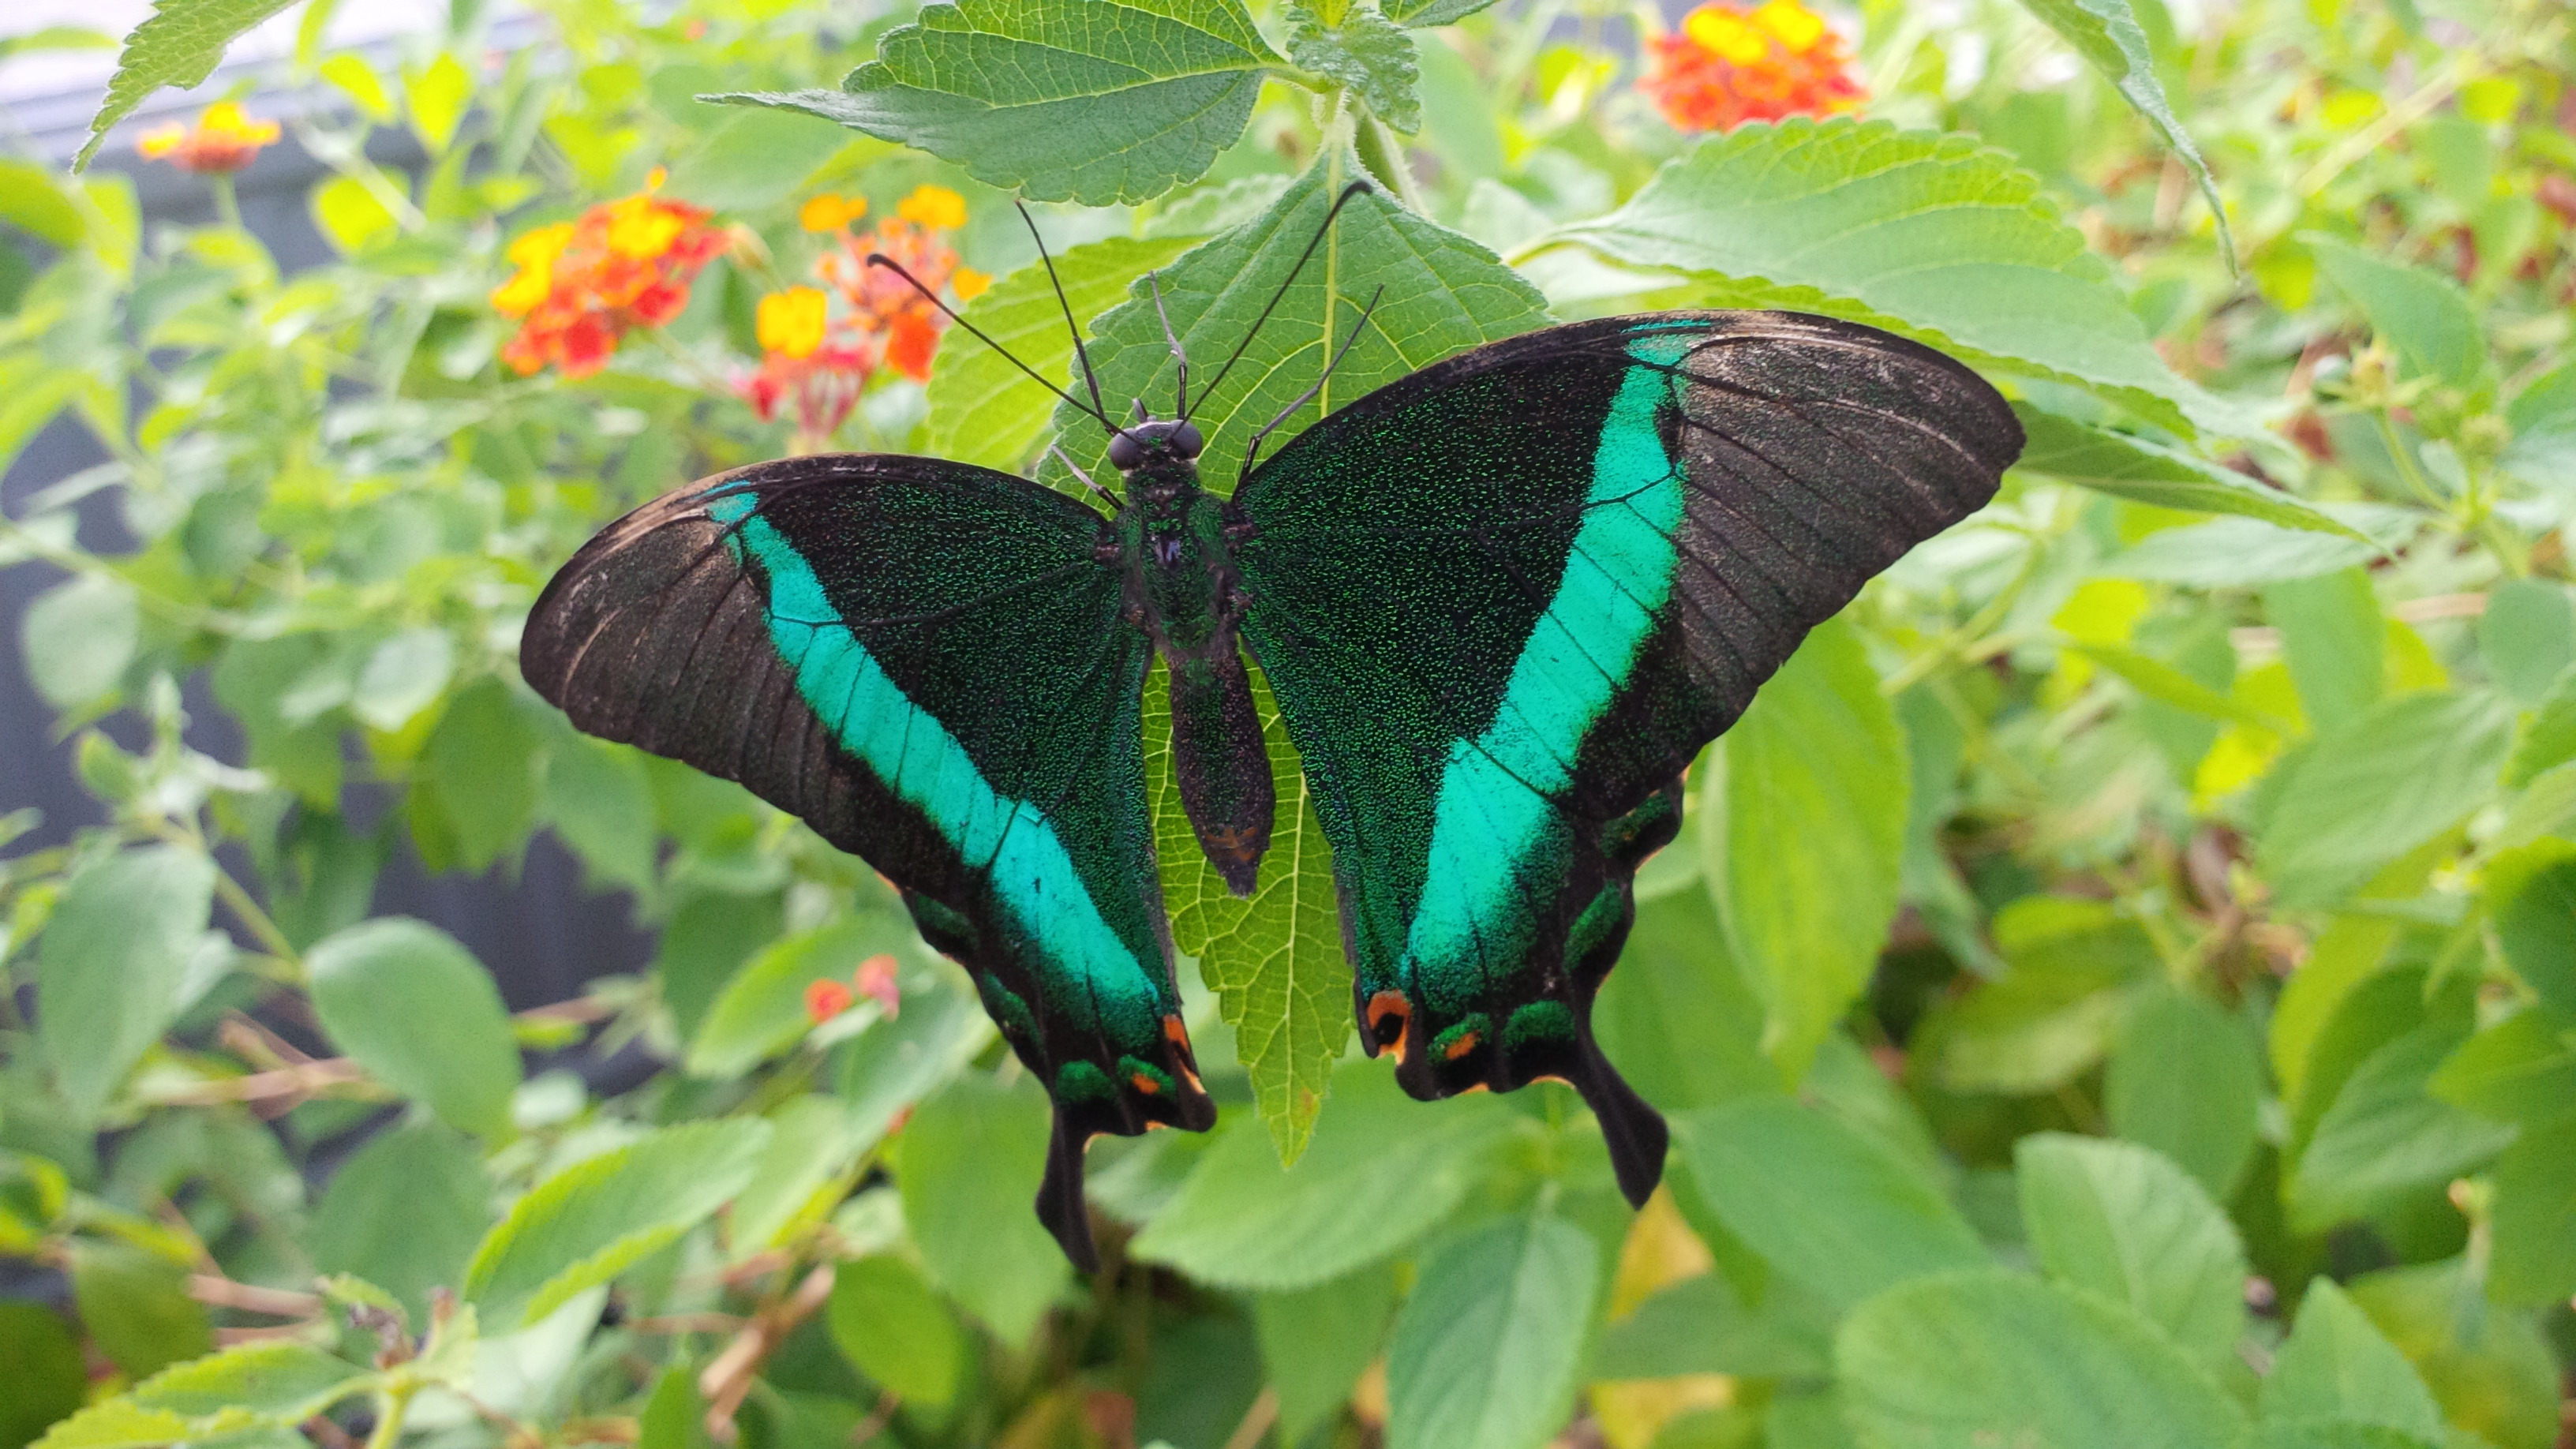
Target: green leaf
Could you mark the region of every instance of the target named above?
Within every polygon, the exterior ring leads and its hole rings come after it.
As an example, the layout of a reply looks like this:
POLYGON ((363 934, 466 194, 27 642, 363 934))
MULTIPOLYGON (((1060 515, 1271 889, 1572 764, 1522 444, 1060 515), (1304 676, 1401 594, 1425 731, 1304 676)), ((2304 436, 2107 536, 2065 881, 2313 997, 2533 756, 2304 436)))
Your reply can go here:
POLYGON ((783 903, 774 891, 750 895, 704 890, 683 895, 664 926, 652 973, 663 1003, 669 1008, 684 1039, 698 1033, 714 1003, 752 955, 776 939, 784 926, 783 903))
POLYGON ((1816 628, 1709 755, 1701 798, 1700 850, 1731 953, 1766 1004, 1764 1048, 1789 1081, 1802 1077, 1818 1045, 1867 982, 1897 909, 1907 810, 1910 758, 1893 710, 1855 632, 1837 619, 1816 628))
POLYGON ((729 1257, 737 1263, 784 1243, 819 1218, 846 1194, 861 1154, 874 1142, 857 1131, 852 1112, 831 1096, 818 1093, 791 1098, 766 1115, 772 1132, 752 1176, 732 1205, 726 1222, 729 1257))
POLYGON ((2576 663, 2576 611, 2565 586, 2536 579, 2508 579, 2491 590, 2478 623, 2479 649, 2497 686, 2524 708, 2537 708, 2550 696, 2553 687, 2576 663))
MULTIPOLYGON (((2368 1425, 2346 1420, 2301 1418, 2281 1420, 2263 1420, 2237 1442, 2233 1449, 2443 1449, 2439 1443, 2380 1426, 2368 1425)), ((2476 1449, 2453 1440, 2458 1449, 2476 1449)))
POLYGON ((802 111, 946 158, 989 185, 1040 200, 1102 205, 1146 200, 1199 176, 1243 133, 1266 69, 1279 62, 1238 0, 1105 0, 1073 7, 1042 0, 967 0, 923 7, 916 22, 886 33, 876 59, 850 73, 839 90, 727 95, 707 99, 802 111))
POLYGON ((2128 1308, 2003 1272, 1987 1270, 1927 1278, 1898 1286, 1853 1310, 1836 1337, 1837 1378, 1848 1416, 1863 1444, 1929 1449, 2202 1449, 2229 1443, 2244 1426, 2246 1416, 2209 1375, 2128 1308))
POLYGON ((638 752, 626 747, 584 737, 557 741, 546 753, 540 805, 545 822, 581 857, 594 883, 624 887, 639 894, 649 892, 655 880, 659 842, 649 778, 638 752))
POLYGON ((2258 843, 2255 859, 2285 905, 2321 905, 2362 884, 2377 870, 2452 827, 2493 796, 2510 741, 2510 722, 2484 698, 2424 691, 2384 700, 2360 716, 2315 737, 2313 748, 2285 766, 2258 843))
MULTIPOLYGON (((944 333, 928 386, 927 453, 940 457, 1016 473, 1028 464, 1042 445, 1056 401, 1048 389, 961 327, 944 333)), ((1045 268, 1033 263, 1001 278, 966 306, 962 317, 1041 376, 1063 381, 1069 391, 1082 392, 1070 331, 1045 268)), ((1073 318, 1088 319, 1122 301, 1145 272, 1167 265, 1197 242, 1196 236, 1180 235, 1140 240, 1118 236, 1072 248, 1053 261, 1073 318)))
POLYGON ((1396 1304, 1395 1274, 1370 1266, 1307 1289, 1259 1294, 1254 1301, 1255 1322, 1267 1379, 1278 1398, 1278 1437, 1281 1444, 1303 1444, 1311 1431, 1330 1419, 1345 1402, 1386 1339, 1396 1304))
POLYGON ((1677 1146, 1702 1199, 1733 1235, 1781 1272, 1840 1306, 1849 1306, 1907 1278, 1988 1263, 1988 1255, 1963 1217, 1922 1175, 1853 1129, 1785 1098, 1767 1096, 1696 1112, 1675 1120, 1677 1146))
POLYGON ((1419 71, 1414 40, 1390 18, 1368 4, 1344 3, 1336 20, 1329 22, 1314 7, 1292 2, 1285 11, 1292 26, 1286 48, 1294 64, 1339 84, 1358 96, 1372 114, 1407 135, 1420 130, 1419 71))
POLYGON ((2081 385, 2174 428, 2225 421, 2220 404, 2167 369, 2105 268, 2045 196, 2038 179, 1968 136, 1900 131, 1888 122, 1798 120, 1748 125, 1702 142, 1661 169, 1627 204, 1606 216, 1560 229, 1544 241, 1578 242, 1620 262, 1712 277, 1710 305, 1794 307, 1887 328, 1982 367, 2018 371, 2081 385))
POLYGON ((1283 1166, 1293 1165, 1305 1149, 1353 1027, 1349 965, 1343 951, 1332 859, 1298 758, 1264 678, 1254 673, 1253 693, 1272 769, 1277 821, 1251 898, 1236 898, 1201 848, 1180 802, 1170 751, 1168 674, 1159 663, 1146 684, 1143 727, 1148 789, 1164 896, 1177 951, 1197 957, 1201 980, 1219 995, 1223 1019, 1234 1029, 1236 1055, 1250 1076, 1255 1104, 1283 1166))
POLYGON ((1952 1090, 2026 1094, 2053 1090, 2093 1067, 2106 1051, 2122 1010, 2123 988, 2152 974, 2159 964, 2152 944, 2141 929, 2104 901, 2034 894, 2015 901, 1994 916, 1991 932, 2008 965, 2003 975, 1934 1005, 1910 1047, 1917 1058, 1931 1063, 1941 1084, 1952 1090))
POLYGON ((2291 734, 2291 725, 2207 686, 2172 665, 2130 649, 2109 645, 2077 644, 2072 651, 2122 679, 2147 698, 2212 719, 2223 720, 2280 735, 2291 734))
POLYGON ((868 1377, 909 1404, 938 1408, 951 1403, 966 1373, 970 1344, 954 1317, 915 1268, 897 1256, 877 1255, 838 1264, 825 1319, 834 1345, 868 1377))
POLYGON ((1537 1449, 1555 1436, 1571 1408, 1579 1350, 1587 1333, 1600 1273, 1599 1250, 1589 1235, 1563 1219, 1534 1214, 1505 1217, 1444 1243, 1429 1254, 1394 1326, 1387 1355, 1387 1449, 1537 1449))
POLYGON ((853 141, 847 132, 794 112, 745 109, 727 117, 693 149, 674 159, 667 186, 671 195, 717 211, 761 211, 777 207, 782 198, 814 190, 816 174, 847 146, 873 144, 853 141))
POLYGON ((2307 1417, 2340 1419, 2379 1426, 2435 1442, 2442 1437, 2442 1413, 2413 1366, 2331 1279, 2320 1276, 2306 1288, 2292 1332, 2275 1354, 2272 1371, 2262 1382, 2260 1408, 2266 1420, 2307 1417))
POLYGON ((405 73, 405 100, 412 128, 432 157, 444 154, 472 100, 473 78, 451 53, 441 52, 426 67, 405 73))
POLYGON ((167 85, 191 89, 211 75, 231 41, 287 7, 295 0, 155 0, 154 12, 126 36, 103 102, 90 122, 90 135, 73 161, 74 171, 84 170, 110 130, 144 100, 167 85))
POLYGON ((2244 589, 2288 579, 2306 578, 2368 563, 2381 556, 2382 546, 2395 547, 2413 527, 2400 510, 2382 510, 2374 505, 2323 505, 2319 508, 2374 538, 2374 544, 2312 531, 2285 529, 2263 519, 2229 518, 2159 530, 2107 563, 2102 572, 2114 576, 2212 589, 2244 589))
POLYGON ((2451 1429, 2466 1430, 2500 1449, 2551 1449, 2559 1432, 2559 1369, 2549 1343, 2529 1314, 2488 1305, 2466 1279, 2460 1259, 2389 1269, 2359 1277, 2347 1284, 2352 1300, 2418 1370, 2451 1429))
POLYGON ((1069 1275, 1063 1253, 1029 1210, 1040 1184, 1050 1129, 1050 1115, 1044 1092, 1025 1074, 1007 1088, 987 1074, 970 1073, 918 1107, 903 1134, 899 1178, 905 1221, 935 1284, 1008 1345, 1024 1345, 1069 1275))
POLYGON ((48 590, 29 603, 21 621, 21 640, 29 678, 44 701, 58 710, 70 710, 96 701, 117 687, 136 652, 140 635, 140 611, 134 589, 116 577, 83 573, 48 590))
POLYGON ((2287 1197, 2293 1224, 2303 1231, 2321 1231, 2346 1218, 2363 1215, 2391 1197, 2414 1188, 2441 1184, 2488 1161, 2513 1140, 2516 1128, 2480 1118, 2430 1094, 2429 1078, 2467 1036, 2464 1027, 2437 1018, 2377 1048, 2350 1073, 2300 1153, 2287 1197))
POLYGON ((498 1332, 534 1323, 586 1289, 602 1284, 704 1221, 745 1185, 770 1132, 758 1119, 724 1119, 664 1128, 619 1148, 575 1163, 538 1183, 483 1240, 466 1269, 463 1294, 498 1332))
POLYGON ((317 186, 311 193, 310 206, 316 226, 342 256, 356 256, 400 231, 400 220, 380 194, 355 177, 342 175, 317 186))
POLYGON ((2512 970, 2542 1003, 2562 1017, 2576 1020, 2576 842, 2548 839, 2495 855, 2486 868, 2483 892, 2497 942, 2512 970))
POLYGON ((60 1314, 40 1302, 0 1300, 0 1381, 10 1385, 10 1393, 0 1403, 0 1449, 20 1449, 46 1431, 47 1427, 79 1410, 86 1396, 87 1378, 80 1346, 60 1314))
POLYGON ((1669 1113, 1778 1090, 1780 1073, 1760 1051, 1764 1016, 1762 1001, 1728 953, 1710 895, 1693 879, 1669 894, 1639 901, 1635 923, 1616 965, 1593 1003, 1592 1024, 1602 1048, 1642 1096, 1669 1113))
POLYGON ((2025 8, 2074 48, 2151 125, 2194 178, 2210 210, 2231 275, 2241 275, 2232 232, 2213 175, 2183 125, 2172 110, 2156 72, 2149 41, 2127 0, 2023 0, 2025 8))
POLYGON ((2262 1065, 2251 1030, 2239 1018, 2204 995, 2168 988, 2149 992, 2133 1000, 2115 1038, 2103 1087, 2103 1110, 2116 1135, 2155 1149, 2178 1164, 2213 1197, 2225 1202, 2255 1152, 2264 1082, 2262 1065))
POLYGON ((511 1099, 521 1082, 521 1067, 506 1008, 488 973, 464 946, 433 926, 402 916, 365 920, 313 947, 307 958, 313 1007, 330 1037, 372 1077, 428 1107, 449 1124, 477 1136, 500 1137, 509 1132, 511 1099))
POLYGON ((47 167, 15 158, 0 158, 0 219, 60 249, 76 247, 86 235, 87 224, 78 206, 72 201, 47 167))
POLYGON ((431 1289, 458 1286, 466 1265, 494 1217, 492 1183, 471 1144, 453 1130, 433 1122, 412 1122, 391 1128, 368 1140, 338 1168, 317 1204, 306 1241, 315 1267, 325 1274, 348 1273, 383 1288, 403 1304, 415 1324, 428 1322, 431 1289))
POLYGON ((993 1038, 994 1031, 964 971, 941 958, 898 978, 902 1010, 894 1019, 878 1023, 838 1048, 839 1061, 835 1091, 848 1115, 850 1136, 863 1150, 883 1138, 921 1098, 948 1082, 993 1038))
MULTIPOLYGON (((2339 535, 2367 543, 2367 537, 2331 515, 2286 492, 2157 440, 2065 419, 2023 401, 2012 404, 2024 428, 2027 443, 2014 468, 2048 476, 2128 500, 2168 509, 2247 516, 2283 527, 2339 535)), ((2125 10, 2125 0, 2029 0, 2035 6, 2119 5, 2125 10)))
POLYGON ((112 855, 73 876, 56 907, 41 943, 38 967, 38 1037, 45 1047, 66 1100, 84 1117, 96 1115, 128 1071, 177 1016, 189 964, 206 928, 218 870, 210 857, 175 846, 147 846, 112 855))
POLYGON ((462 866, 476 872, 522 847, 535 822, 542 735, 511 688, 495 677, 488 677, 461 690, 449 704, 424 748, 423 761, 437 786, 437 802, 452 833, 462 866))
POLYGON ((1387 17, 1409 27, 1420 28, 1451 24, 1489 7, 1496 0, 1382 0, 1380 8, 1387 17))
POLYGON ((349 696, 350 711, 366 726, 385 732, 398 731, 445 693, 453 674, 454 641, 446 629, 434 627, 418 627, 397 632, 373 649, 360 669, 349 696))
MULTIPOLYGON (((1193 365, 1192 415, 1209 440, 1199 468, 1213 490, 1231 491, 1250 435, 1318 383, 1329 349, 1338 349, 1374 295, 1378 307, 1325 386, 1268 443, 1270 452, 1334 408, 1460 351, 1547 324, 1544 301, 1534 289, 1478 243, 1420 217, 1374 189, 1344 204, 1328 245, 1320 246, 1256 335, 1251 324, 1295 266, 1346 183, 1364 175, 1348 148, 1328 148, 1260 217, 1195 247, 1161 275, 1171 323, 1193 365), (1202 397, 1231 352, 1250 335, 1250 343, 1219 389, 1202 397)), ((1151 299, 1139 297, 1100 317, 1089 352, 1113 409, 1139 396, 1161 411, 1173 396, 1169 344, 1151 299)), ((1068 452, 1094 478, 1112 478, 1099 426, 1059 405, 1055 424, 1068 452)), ((1049 460, 1039 475, 1059 488, 1073 485, 1062 464, 1049 460)))
POLYGON ((2244 1248, 2232 1223, 2210 1194, 2168 1158, 2136 1144, 2040 1132, 2015 1143, 2016 1176, 2023 1217, 2034 1254, 2049 1278, 2130 1306, 2199 1362, 2214 1367, 2229 1360, 2244 1329, 2244 1286, 2248 1268, 2244 1248))
POLYGON ((1310 1287, 1392 1254, 1447 1217, 1481 1175, 1483 1159, 1515 1119, 1509 1110, 1487 1098, 1466 1098, 1429 1107, 1404 1097, 1384 1068, 1356 1064, 1335 1077, 1336 1108, 1321 1120, 1296 1166, 1282 1169, 1267 1138, 1239 1119, 1223 1125, 1178 1194, 1130 1245, 1133 1257, 1174 1267, 1211 1286, 1271 1290, 1310 1287))
MULTIPOLYGON (((207 1426, 169 1411, 141 1408, 125 1395, 98 1402, 53 1426, 35 1445, 33 1449, 158 1449, 186 1439, 207 1426)), ((218 1422, 224 1432, 256 1427, 257 1420, 251 1415, 236 1413, 218 1422)))
MULTIPOLYGON (((909 921, 890 912, 874 912, 830 922, 781 939, 756 952, 715 999, 687 1054, 686 1069, 691 1075, 721 1079, 739 1076, 762 1061, 793 1046, 812 1027, 804 997, 810 983, 823 979, 848 980, 864 961, 878 955, 894 955, 899 962, 919 959, 918 934, 909 921)), ((864 1001, 855 1009, 869 1011, 879 1009, 864 1001)))
POLYGON ((173 1364, 209 1353, 215 1346, 213 1328, 205 1308, 187 1294, 187 1268, 162 1257, 116 1242, 79 1239, 73 1245, 69 1272, 74 1301, 91 1342, 125 1374, 141 1380, 173 1364))
POLYGON ((2490 1298, 2502 1304, 2548 1307, 2576 1295, 2576 1092, 2560 1097, 2561 1115, 2554 1121, 2524 1125, 2520 1137, 2498 1159, 2493 1174, 2494 1201, 2490 1219, 2492 1236, 2486 1289, 2490 1298))
POLYGON ((1742 1377, 1816 1379, 1830 1372, 1831 1326, 1798 1311, 1811 1305, 1788 1292, 1771 1292, 1761 1308, 1750 1307, 1724 1271, 1711 1271, 1683 1280, 1646 1298, 1627 1317, 1609 1324, 1593 1357, 1592 1373, 1598 1379, 1650 1379, 1702 1373, 1723 1373, 1742 1377))
POLYGON ((281 1427, 299 1424, 325 1408, 374 1386, 376 1374, 301 1342, 271 1340, 240 1345, 169 1368, 136 1387, 130 1396, 137 1405, 194 1417, 246 1411, 281 1427))
POLYGON ((2376 333, 2396 350, 2406 375, 2427 377, 2474 394, 2489 392, 2490 354, 2466 294, 2456 282, 2429 270, 2386 260, 2326 234, 2310 232, 2298 236, 2312 251, 2321 270, 2357 305, 2376 333))
POLYGON ((2565 1019, 2544 1008, 2523 1008, 2476 1032, 2439 1066, 2427 1086, 2436 1097, 2487 1118, 2533 1126, 2576 1110, 2576 1042, 2565 1029, 2565 1019))
POLYGON ((2536 708, 2517 745, 2507 768, 2507 783, 2518 787, 2530 783, 2535 777, 2576 758, 2576 672, 2562 677, 2536 708))
POLYGON ((2326 730, 2359 716, 2382 698, 2386 688, 2387 628, 2368 573, 2357 567, 2317 576, 2272 584, 2263 593, 2264 614, 2280 630, 2284 661, 2297 686, 2304 714, 2318 729, 2326 730))

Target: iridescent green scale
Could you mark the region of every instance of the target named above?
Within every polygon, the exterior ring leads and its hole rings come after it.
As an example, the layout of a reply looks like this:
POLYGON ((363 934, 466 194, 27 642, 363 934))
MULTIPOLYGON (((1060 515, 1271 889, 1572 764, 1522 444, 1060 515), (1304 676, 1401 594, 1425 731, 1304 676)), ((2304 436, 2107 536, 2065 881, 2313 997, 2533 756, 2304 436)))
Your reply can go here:
POLYGON ((1081 1191, 1081 1147, 1093 1135, 1212 1124, 1181 1020, 1145 802, 1139 699, 1158 653, 1170 672, 1179 792, 1204 850, 1238 890, 1256 883, 1273 807, 1248 676, 1263 673, 1301 757, 1334 858, 1362 1038, 1420 1099, 1562 1078, 1596 1109, 1627 1195, 1641 1202, 1661 1174, 1666 1129, 1593 1043, 1590 1007, 1629 930, 1635 869, 1680 828, 1682 770, 1816 625, 1907 549, 1985 503, 2022 442, 2010 410, 1974 373, 1927 349, 1862 326, 1788 313, 1692 312, 1609 319, 1538 331, 1453 357, 1334 412, 1258 466, 1230 500, 1200 487, 1190 425, 1150 420, 1121 430, 1125 499, 1111 516, 1012 476, 948 461, 839 454, 759 465, 670 494, 613 525, 569 563, 537 604, 522 649, 527 678, 580 726, 741 781, 895 881, 929 942, 967 966, 1013 1050, 1050 1089, 1058 1119, 1039 1212, 1078 1263, 1094 1260, 1081 1191))

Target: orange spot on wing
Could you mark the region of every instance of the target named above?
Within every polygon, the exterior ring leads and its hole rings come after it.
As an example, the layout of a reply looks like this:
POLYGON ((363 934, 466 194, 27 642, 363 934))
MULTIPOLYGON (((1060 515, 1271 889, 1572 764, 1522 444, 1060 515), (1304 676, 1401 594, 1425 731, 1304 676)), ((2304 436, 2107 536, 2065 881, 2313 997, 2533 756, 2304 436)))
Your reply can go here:
POLYGON ((1141 1093, 1149 1096, 1159 1094, 1162 1085, 1146 1074, 1140 1072, 1131 1075, 1131 1083, 1141 1093))
POLYGON ((1454 1061, 1474 1050, 1481 1040, 1480 1035, 1472 1030, 1463 1033, 1448 1045, 1442 1054, 1445 1059, 1454 1061))
POLYGON ((1177 1014, 1171 1014, 1162 1018, 1162 1030, 1167 1040, 1177 1045, 1186 1045, 1188 1040, 1183 1018, 1177 1014))

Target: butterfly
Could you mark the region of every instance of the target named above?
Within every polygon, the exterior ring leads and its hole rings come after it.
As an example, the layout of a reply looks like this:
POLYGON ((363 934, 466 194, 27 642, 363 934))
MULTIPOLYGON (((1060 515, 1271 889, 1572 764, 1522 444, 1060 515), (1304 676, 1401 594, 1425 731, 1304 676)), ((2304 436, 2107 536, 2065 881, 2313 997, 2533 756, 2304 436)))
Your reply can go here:
POLYGON ((761 463, 691 484, 629 513, 582 547, 539 597, 521 644, 524 677, 578 727, 740 782, 894 882, 926 941, 966 967, 991 1018, 1054 1103, 1038 1216, 1078 1266, 1097 1267, 1081 1180, 1091 1137, 1214 1124, 1184 1026, 1147 805, 1141 697, 1158 657, 1168 675, 1175 783, 1199 846, 1237 894, 1254 890, 1277 808, 1250 671, 1266 679, 1330 847, 1361 1040, 1419 1100, 1562 1079, 1595 1110, 1624 1195, 1641 1206, 1663 1171, 1666 1124, 1607 1061, 1591 1030, 1591 1004, 1630 930, 1636 869, 1680 828, 1683 771, 1820 622, 1911 547, 1987 503, 2024 439, 1995 389, 1936 350, 1863 325, 1784 311, 1657 312, 1548 327, 1451 356, 1337 409, 1246 470, 1229 497, 1205 486, 1182 362, 1173 416, 1112 423, 1074 331, 1090 400, 1055 391, 1105 428, 1124 496, 1091 485, 1103 508, 1012 474, 932 457, 838 453, 761 463))

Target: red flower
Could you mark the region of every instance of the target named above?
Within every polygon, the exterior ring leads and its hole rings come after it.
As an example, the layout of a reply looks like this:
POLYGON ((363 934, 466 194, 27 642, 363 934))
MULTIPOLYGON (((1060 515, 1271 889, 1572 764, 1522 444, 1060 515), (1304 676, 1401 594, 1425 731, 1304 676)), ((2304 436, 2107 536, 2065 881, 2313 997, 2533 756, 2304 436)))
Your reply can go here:
POLYGON ((1748 12, 1722 0, 1710 0, 1685 16, 1680 32, 1650 38, 1648 68, 1637 84, 1673 126, 1686 131, 1728 130, 1749 120, 1778 120, 1793 115, 1822 116, 1855 109, 1867 96, 1850 74, 1851 54, 1843 38, 1795 0, 1771 0, 1748 12))
POLYGON ((805 1008, 810 1021, 819 1026, 851 1008, 857 996, 850 987, 835 979, 823 978, 809 982, 804 993, 805 1008))
POLYGON ((628 330, 664 326, 684 310, 695 275, 729 244, 725 231, 710 224, 707 210, 655 196, 664 174, 657 168, 641 193, 591 208, 575 221, 541 228, 516 239, 507 253, 517 272, 490 295, 493 306, 504 315, 525 319, 501 355, 515 371, 529 375, 551 364, 569 378, 600 371, 628 330))

